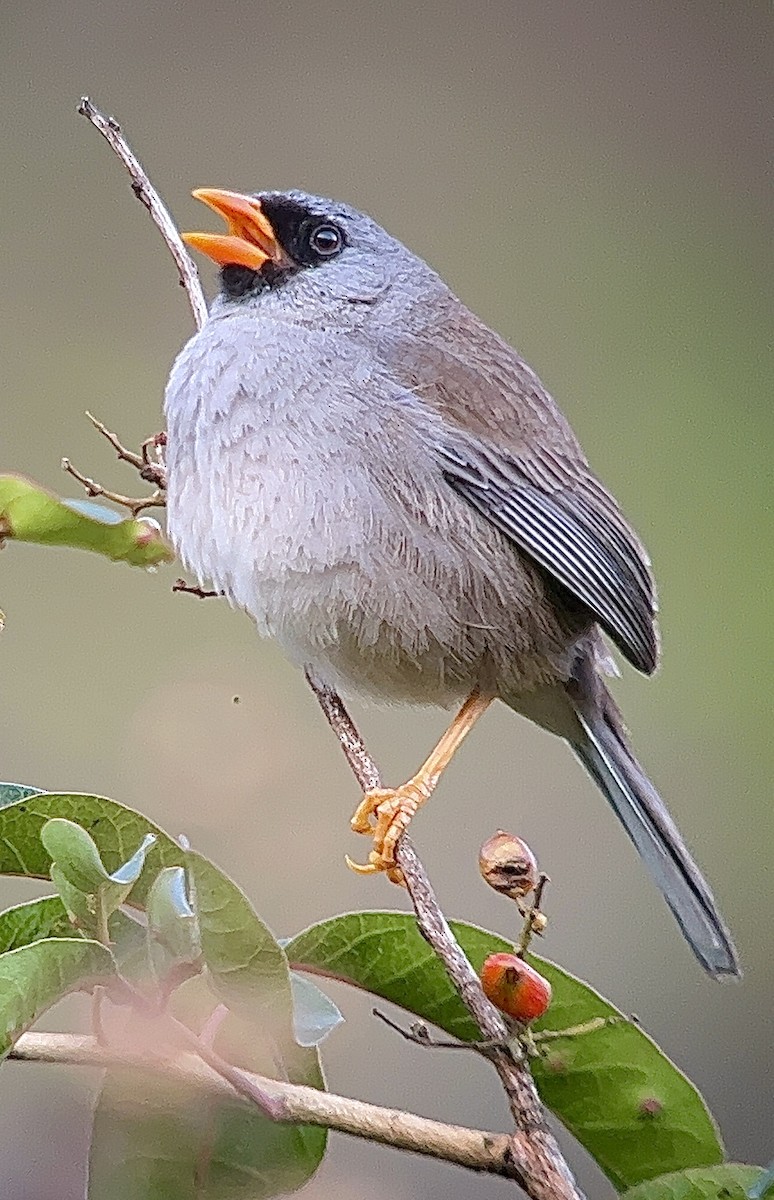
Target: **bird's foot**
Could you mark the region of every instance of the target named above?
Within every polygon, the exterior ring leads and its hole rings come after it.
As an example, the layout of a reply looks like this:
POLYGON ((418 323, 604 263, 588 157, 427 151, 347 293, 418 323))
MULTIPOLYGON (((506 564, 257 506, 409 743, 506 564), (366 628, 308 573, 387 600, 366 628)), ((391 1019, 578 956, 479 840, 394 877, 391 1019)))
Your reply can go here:
POLYGON ((358 874, 373 874, 384 872, 391 881, 400 885, 404 884, 403 875, 396 863, 395 853, 398 842, 418 810, 431 795, 432 787, 419 776, 395 789, 374 789, 366 793, 351 820, 351 828, 356 832, 373 837, 373 846, 366 864, 357 864, 347 857, 347 865, 358 874))

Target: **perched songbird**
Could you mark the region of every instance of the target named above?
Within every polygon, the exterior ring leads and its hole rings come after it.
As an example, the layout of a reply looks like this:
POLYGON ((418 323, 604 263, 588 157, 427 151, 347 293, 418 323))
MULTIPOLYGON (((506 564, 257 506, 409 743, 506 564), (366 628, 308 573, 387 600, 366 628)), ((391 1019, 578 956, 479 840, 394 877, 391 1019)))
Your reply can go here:
POLYGON ((202 329, 187 343, 174 364, 166 393, 169 532, 185 565, 248 613, 261 633, 276 638, 293 661, 333 687, 403 702, 463 706, 421 769, 403 787, 366 794, 353 819, 353 828, 375 838, 366 872, 385 870, 396 879, 395 844, 471 727, 496 697, 566 741, 609 801, 664 895, 700 963, 713 975, 739 974, 736 952, 711 893, 657 793, 637 761, 603 677, 613 669, 602 636, 606 634, 635 668, 650 675, 658 663, 654 586, 646 552, 612 496, 594 475, 570 427, 538 378, 517 352, 471 313, 428 265, 366 216, 343 204, 294 191, 248 195, 204 188, 193 194, 226 219, 226 234, 187 234, 186 241, 221 265, 220 292, 202 329))

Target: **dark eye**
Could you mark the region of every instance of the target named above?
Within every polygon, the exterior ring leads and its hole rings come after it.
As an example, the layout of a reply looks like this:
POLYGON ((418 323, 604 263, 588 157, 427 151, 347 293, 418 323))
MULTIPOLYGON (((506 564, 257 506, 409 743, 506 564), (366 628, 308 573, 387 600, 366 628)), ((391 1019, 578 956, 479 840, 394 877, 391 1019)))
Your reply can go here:
POLYGON ((329 223, 323 223, 316 226, 311 232, 309 238, 310 247, 320 258, 330 258, 339 253, 343 246, 343 237, 339 227, 329 223))

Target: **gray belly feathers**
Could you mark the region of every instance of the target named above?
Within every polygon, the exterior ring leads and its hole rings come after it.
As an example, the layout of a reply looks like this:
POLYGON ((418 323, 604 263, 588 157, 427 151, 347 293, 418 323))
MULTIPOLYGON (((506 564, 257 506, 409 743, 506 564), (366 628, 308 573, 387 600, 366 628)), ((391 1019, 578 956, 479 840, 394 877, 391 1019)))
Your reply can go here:
POLYGON ((236 314, 212 318, 181 352, 171 374, 165 403, 169 440, 168 522, 171 539, 185 565, 251 616, 259 631, 278 640, 294 663, 311 665, 335 686, 396 700, 449 705, 479 682, 512 694, 568 677, 576 629, 568 631, 566 619, 542 604, 544 579, 503 536, 446 486, 436 454, 438 415, 378 377, 379 367, 347 356, 340 344, 328 355, 325 333, 265 322, 255 343, 255 321, 236 314))

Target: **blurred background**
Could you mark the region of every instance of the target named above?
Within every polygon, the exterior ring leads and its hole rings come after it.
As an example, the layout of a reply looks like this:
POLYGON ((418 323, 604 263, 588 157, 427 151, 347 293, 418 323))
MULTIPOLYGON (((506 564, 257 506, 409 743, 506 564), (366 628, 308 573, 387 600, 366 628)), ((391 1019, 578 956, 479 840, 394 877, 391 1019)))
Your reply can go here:
MULTIPOLYGON (((502 708, 476 729, 413 833, 448 913, 514 934, 513 912, 479 881, 476 848, 499 825, 526 836, 553 880, 544 950, 639 1018, 703 1091, 735 1159, 764 1163, 774 1154, 771 1029, 772 959, 770 645, 771 560, 763 536, 772 448, 770 375, 763 355, 770 316, 765 180, 770 14, 764 3, 500 0, 488 3, 226 2, 36 3, 2 6, 0 336, 4 383, 1 469, 23 472, 67 495, 77 490, 58 470, 61 455, 120 491, 137 487, 82 416, 89 408, 133 446, 160 427, 163 383, 192 322, 164 247, 109 149, 74 109, 82 92, 116 115, 182 227, 200 227, 203 212, 188 193, 201 184, 240 189, 299 186, 362 206, 438 268, 471 307, 517 346, 558 398, 590 456, 650 546, 660 585, 665 666, 650 684, 627 669, 616 689, 642 756, 706 869, 736 936, 747 976, 741 986, 714 985, 700 971, 616 822, 563 746, 502 708)), ((349 908, 404 906, 404 897, 383 880, 359 881, 342 862, 365 848, 347 829, 357 790, 303 680, 224 603, 170 595, 175 566, 153 576, 82 554, 10 545, 2 555, 0 660, 5 696, 0 777, 49 788, 100 792, 137 807, 214 858, 244 886, 278 935, 349 908)), ((468 1124, 502 1127, 508 1115, 486 1066, 414 1051, 369 1017, 367 1000, 333 989, 350 1020, 327 1044, 327 1071, 334 1090, 468 1124)), ((73 1072, 16 1064, 0 1075, 0 1170, 9 1200, 81 1200, 93 1080, 73 1072)), ((311 1200, 455 1200, 511 1194, 507 1185, 334 1136, 327 1161, 304 1194, 311 1200)), ((443 728, 444 713, 355 709, 388 781, 404 780, 443 728)), ((568 1137, 566 1153, 594 1198, 612 1191, 568 1137)), ((28 883, 3 881, 0 898, 6 905, 35 895, 28 883)))

